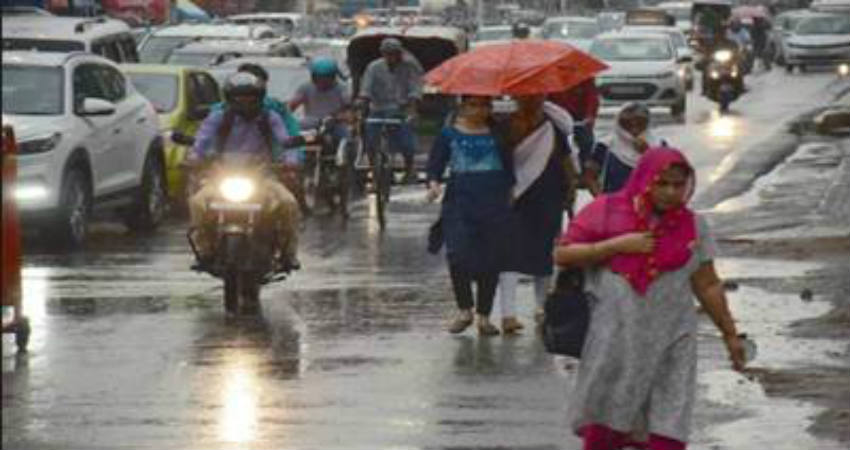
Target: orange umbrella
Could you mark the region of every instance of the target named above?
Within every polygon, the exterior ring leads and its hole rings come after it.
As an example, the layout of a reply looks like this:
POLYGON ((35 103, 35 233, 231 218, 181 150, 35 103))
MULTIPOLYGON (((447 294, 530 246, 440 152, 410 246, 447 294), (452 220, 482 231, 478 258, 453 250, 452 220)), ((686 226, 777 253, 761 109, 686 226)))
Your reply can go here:
POLYGON ((515 40, 508 43, 485 45, 450 59, 428 73, 425 78, 426 82, 439 93, 494 96, 503 95, 521 96, 564 91, 594 76, 609 67, 592 56, 565 43, 539 40, 515 40))

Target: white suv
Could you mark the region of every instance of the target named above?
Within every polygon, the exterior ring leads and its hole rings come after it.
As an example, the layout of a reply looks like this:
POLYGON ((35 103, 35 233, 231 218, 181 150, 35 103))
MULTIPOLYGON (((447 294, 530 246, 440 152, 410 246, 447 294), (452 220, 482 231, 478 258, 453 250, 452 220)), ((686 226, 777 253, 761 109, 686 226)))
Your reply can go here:
POLYGON ((134 37, 128 25, 122 21, 100 17, 92 18, 67 17, 34 15, 4 15, 2 19, 2 45, 4 51, 19 50, 34 50, 46 52, 60 52, 83 51, 98 54, 118 63, 133 63, 139 61, 134 37))
POLYGON ((164 157, 156 112, 148 100, 135 90, 115 64, 104 58, 86 53, 4 52, 2 56, 2 101, 3 123, 13 125, 18 141, 18 184, 15 195, 23 221, 50 228, 52 236, 64 244, 79 245, 85 240, 89 220, 94 207, 120 211, 131 229, 153 229, 161 222, 165 209, 164 157))

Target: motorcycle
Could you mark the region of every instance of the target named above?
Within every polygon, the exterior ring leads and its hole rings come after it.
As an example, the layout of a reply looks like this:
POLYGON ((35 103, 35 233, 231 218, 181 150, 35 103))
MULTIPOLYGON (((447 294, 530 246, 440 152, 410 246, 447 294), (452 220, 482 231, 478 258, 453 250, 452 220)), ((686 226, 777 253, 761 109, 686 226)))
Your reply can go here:
MULTIPOLYGON (((208 204, 208 213, 213 220, 206 220, 203 226, 214 243, 214 254, 210 261, 193 266, 194 270, 205 272, 224 281, 224 308, 229 313, 255 314, 259 307, 259 293, 262 285, 284 280, 289 273, 289 268, 282 265, 277 257, 282 247, 278 241, 277 224, 272 214, 272 199, 264 193, 260 187, 263 179, 280 170, 279 166, 259 159, 255 156, 238 153, 221 153, 210 162, 199 166, 183 165, 191 171, 190 183, 197 187, 201 178, 217 187, 217 196, 208 204)), ((200 260, 197 243, 199 228, 191 227, 186 235, 196 259, 200 260)), ((185 145, 193 145, 194 138, 176 133, 171 139, 185 145)), ((287 146, 296 147, 306 144, 302 138, 292 140, 287 146)))
POLYGON ((706 96, 713 101, 719 103, 721 113, 728 111, 729 105, 739 97, 743 92, 743 73, 739 67, 739 63, 732 50, 726 49, 721 49, 714 52, 711 60, 706 67, 707 73, 707 77, 706 96))
POLYGON ((348 139, 337 139, 333 132, 341 120, 333 116, 329 116, 321 121, 315 131, 305 130, 304 134, 315 134, 315 145, 308 147, 304 171, 304 193, 305 205, 309 210, 313 210, 319 205, 320 201, 325 203, 333 211, 339 211, 344 218, 348 216, 348 204, 353 162, 349 151, 350 143, 348 139))

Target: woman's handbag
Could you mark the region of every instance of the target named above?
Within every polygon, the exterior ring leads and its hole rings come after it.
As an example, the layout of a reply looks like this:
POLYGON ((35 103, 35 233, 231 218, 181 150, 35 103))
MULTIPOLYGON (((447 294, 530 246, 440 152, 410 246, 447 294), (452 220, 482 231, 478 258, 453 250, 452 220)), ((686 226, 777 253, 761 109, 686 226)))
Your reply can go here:
POLYGON ((542 333, 544 345, 546 352, 580 358, 590 320, 590 311, 588 303, 588 294, 584 291, 583 274, 582 269, 563 269, 558 273, 555 288, 547 297, 544 304, 544 318, 542 326, 542 333))
POLYGON ((427 249, 430 254, 436 254, 439 252, 445 241, 444 230, 443 232, 442 215, 429 227, 427 249))

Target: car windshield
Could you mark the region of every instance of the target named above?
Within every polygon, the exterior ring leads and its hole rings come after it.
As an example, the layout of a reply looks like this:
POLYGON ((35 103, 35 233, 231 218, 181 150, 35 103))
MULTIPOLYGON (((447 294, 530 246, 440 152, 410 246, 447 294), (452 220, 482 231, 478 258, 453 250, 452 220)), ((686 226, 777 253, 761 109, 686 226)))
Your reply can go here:
POLYGON ((611 61, 641 61, 645 60, 654 61, 672 60, 672 51, 666 40, 649 38, 631 38, 627 39, 606 39, 594 41, 589 51, 594 55, 604 60, 611 61))
POLYGON ((476 36, 476 41, 486 41, 505 40, 509 40, 513 37, 512 32, 510 28, 500 28, 498 29, 483 29, 479 30, 476 36))
POLYGON ((800 35, 850 35, 850 16, 828 16, 824 17, 815 17, 800 21, 796 28, 796 33, 800 35))
POLYGON ((44 67, 17 65, 3 65, 2 72, 2 113, 7 114, 32 115, 60 115, 64 112, 63 89, 63 69, 55 67, 44 67))
POLYGON ((175 49, 195 39, 191 37, 171 36, 150 36, 143 44, 139 51, 140 62, 145 63, 160 64, 166 62, 175 49))
POLYGON ((180 52, 178 53, 172 53, 167 60, 167 64, 174 65, 197 66, 205 66, 210 64, 217 55, 216 53, 192 53, 180 52))
POLYGON ((158 113, 167 113, 173 111, 176 107, 178 102, 179 84, 179 79, 177 75, 169 74, 133 73, 128 73, 128 76, 137 90, 151 102, 158 113))
POLYGON ((544 34, 549 38, 562 38, 585 39, 592 39, 601 31, 596 23, 580 22, 576 21, 574 22, 553 22, 546 25, 544 29, 544 34))
POLYGON ((82 41, 64 40, 35 39, 17 38, 4 38, 2 40, 2 47, 4 51, 13 50, 33 50, 45 52, 53 52, 66 53, 74 51, 85 51, 85 45, 82 41))

